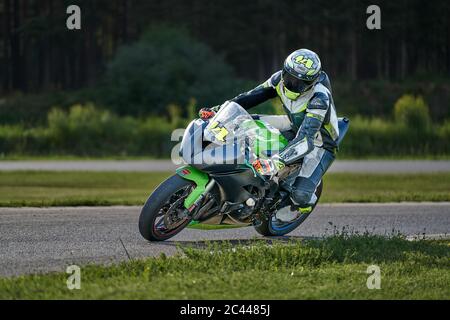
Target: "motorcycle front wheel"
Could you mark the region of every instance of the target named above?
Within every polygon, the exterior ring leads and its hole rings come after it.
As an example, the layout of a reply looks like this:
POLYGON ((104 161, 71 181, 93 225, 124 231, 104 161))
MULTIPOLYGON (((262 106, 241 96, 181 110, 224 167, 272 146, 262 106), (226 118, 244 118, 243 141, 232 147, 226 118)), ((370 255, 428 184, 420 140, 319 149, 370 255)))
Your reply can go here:
POLYGON ((184 205, 184 200, 190 193, 195 185, 191 182, 184 179, 177 175, 174 175, 166 180, 157 187, 147 200, 141 211, 139 219, 139 230, 141 235, 148 241, 164 241, 174 236, 184 229, 188 225, 192 218, 187 214, 184 205))

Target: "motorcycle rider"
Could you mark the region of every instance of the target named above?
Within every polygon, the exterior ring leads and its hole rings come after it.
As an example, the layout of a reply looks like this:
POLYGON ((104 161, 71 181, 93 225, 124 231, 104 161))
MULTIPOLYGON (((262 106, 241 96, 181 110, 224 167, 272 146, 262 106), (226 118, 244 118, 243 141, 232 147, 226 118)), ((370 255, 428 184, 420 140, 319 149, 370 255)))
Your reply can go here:
MULTIPOLYGON (((273 177, 280 169, 303 159, 303 164, 298 176, 292 186, 291 199, 297 208, 299 214, 310 213, 317 199, 315 191, 323 176, 334 160, 337 146, 336 142, 339 136, 338 120, 332 96, 332 91, 328 75, 322 70, 320 58, 315 52, 307 49, 300 49, 291 53, 284 62, 282 70, 276 72, 266 81, 252 90, 241 94, 230 100, 248 109, 275 97, 279 98, 287 115, 277 116, 260 116, 261 119, 268 122, 281 131, 291 130, 295 131, 295 136, 280 153, 267 159, 258 159, 251 164, 261 174, 273 177)), ((199 114, 203 119, 213 117, 218 107, 200 109, 199 114)))

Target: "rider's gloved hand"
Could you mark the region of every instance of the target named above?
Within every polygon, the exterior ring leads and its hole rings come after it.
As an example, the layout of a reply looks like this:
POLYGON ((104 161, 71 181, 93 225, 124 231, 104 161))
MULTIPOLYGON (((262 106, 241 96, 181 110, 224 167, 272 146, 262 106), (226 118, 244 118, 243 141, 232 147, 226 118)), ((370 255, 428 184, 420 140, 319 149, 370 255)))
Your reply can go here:
POLYGON ((201 108, 198 112, 198 116, 203 120, 207 120, 215 116, 218 111, 219 111, 220 107, 220 105, 209 108, 201 108))
POLYGON ((211 118, 214 117, 215 113, 214 111, 209 108, 203 108, 199 110, 199 116, 202 120, 206 120, 211 118))
POLYGON ((278 155, 276 155, 268 159, 261 159, 259 158, 255 160, 252 164, 252 165, 256 171, 257 172, 261 175, 266 175, 272 177, 285 167, 285 165, 278 155))
POLYGON ((215 115, 218 110, 217 105, 216 107, 208 108, 201 108, 199 111, 199 116, 202 120, 206 120, 211 118, 215 116, 215 115))

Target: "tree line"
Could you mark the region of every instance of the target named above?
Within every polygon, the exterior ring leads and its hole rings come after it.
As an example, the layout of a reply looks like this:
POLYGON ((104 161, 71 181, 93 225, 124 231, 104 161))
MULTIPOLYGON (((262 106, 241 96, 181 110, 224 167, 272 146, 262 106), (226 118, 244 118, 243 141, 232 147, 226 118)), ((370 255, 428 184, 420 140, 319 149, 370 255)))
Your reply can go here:
POLYGON ((0 0, 0 93, 5 94, 19 91, 24 93, 60 90, 77 89, 90 86, 100 81, 108 65, 120 46, 134 42, 149 26, 160 25, 183 28, 194 37, 209 46, 230 65, 234 68, 238 76, 247 79, 262 81, 281 66, 283 60, 292 50, 302 47, 313 49, 320 54, 324 67, 332 77, 351 81, 376 79, 390 81, 402 81, 407 80, 429 81, 440 78, 448 79, 450 72, 450 2, 434 0, 380 0, 375 2, 381 9, 381 30, 368 30, 366 26, 367 14, 366 9, 374 1, 358 0, 316 0, 312 1, 296 0, 273 1, 269 0, 240 1, 236 0, 182 0, 0 0), (67 30, 65 22, 67 18, 66 7, 76 3, 81 9, 82 30, 67 30))

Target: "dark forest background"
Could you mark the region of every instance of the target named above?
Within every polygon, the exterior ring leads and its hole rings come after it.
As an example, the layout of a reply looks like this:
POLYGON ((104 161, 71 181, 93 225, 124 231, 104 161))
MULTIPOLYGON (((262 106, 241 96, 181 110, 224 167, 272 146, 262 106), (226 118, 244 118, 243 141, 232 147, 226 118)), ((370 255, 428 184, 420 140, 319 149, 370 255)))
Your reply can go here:
POLYGON ((375 1, 382 8, 382 30, 369 31, 366 27, 366 7, 374 1, 347 0, 283 1, 260 0, 256 1, 229 0, 225 1, 179 0, 150 1, 146 0, 87 0, 83 1, 39 0, 1 0, 0 5, 1 28, 0 33, 1 89, 3 94, 14 91, 37 92, 44 90, 80 88, 95 83, 103 73, 106 65, 121 45, 136 41, 148 26, 160 24, 185 27, 198 39, 212 47, 216 53, 222 55, 229 64, 233 66, 239 76, 260 81, 279 68, 283 60, 291 51, 300 47, 312 48, 319 52, 326 68, 332 77, 353 80, 367 79, 404 80, 413 77, 429 81, 438 77, 448 77, 450 70, 450 2, 421 0, 375 1), (67 31, 65 21, 67 17, 66 8, 70 4, 78 4, 82 10, 82 29, 78 31, 67 31))
MULTIPOLYGON (((67 112, 75 105, 90 105, 94 109, 106 110, 115 116, 150 117, 164 117, 173 123, 175 118, 191 118, 199 107, 217 104, 264 81, 275 71, 280 69, 285 58, 292 50, 305 47, 319 53, 324 68, 331 77, 338 114, 390 121, 395 118, 394 106, 402 96, 409 95, 402 103, 424 105, 424 115, 435 124, 442 124, 450 119, 450 1, 424 0, 375 1, 355 0, 274 1, 266 0, 243 1, 169 0, 0 0, 0 125, 21 125, 27 127, 49 125, 50 113, 54 108, 67 112), (69 31, 66 27, 66 8, 73 3, 81 7, 81 30, 69 31), (366 9, 371 3, 381 7, 381 30, 368 30, 366 9)), ((277 112, 274 103, 266 106, 260 110, 277 112)))

